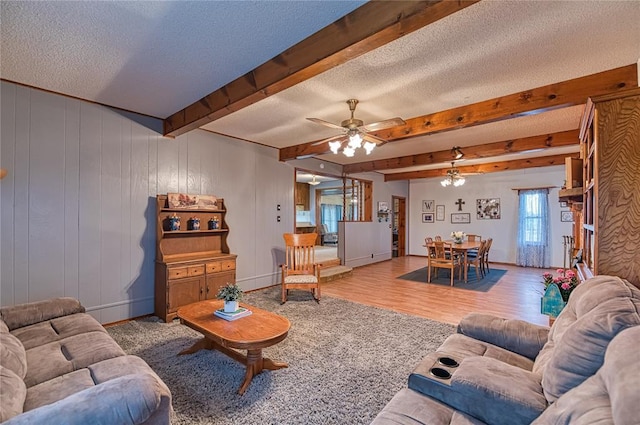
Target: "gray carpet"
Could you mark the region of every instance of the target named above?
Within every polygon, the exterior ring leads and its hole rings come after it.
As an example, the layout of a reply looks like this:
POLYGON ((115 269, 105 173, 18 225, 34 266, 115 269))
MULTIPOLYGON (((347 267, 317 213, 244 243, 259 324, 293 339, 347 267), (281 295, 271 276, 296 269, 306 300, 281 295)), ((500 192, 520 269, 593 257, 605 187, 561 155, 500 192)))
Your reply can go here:
MULTIPOLYGON (((491 268, 491 271, 479 279, 476 275, 475 268, 472 267, 468 272, 468 283, 458 279, 458 271, 454 276, 454 286, 457 288, 467 289, 482 292, 488 292, 505 274, 507 270, 491 268)), ((397 277, 400 279, 424 283, 427 283, 427 266, 397 277)), ((429 284, 450 286, 450 270, 441 269, 437 278, 432 275, 432 280, 429 284)))
POLYGON ((408 376, 420 359, 438 347, 447 336, 454 332, 454 326, 324 296, 319 304, 312 300, 309 293, 293 290, 286 305, 279 305, 279 287, 245 294, 245 302, 287 317, 291 323, 289 335, 283 342, 264 350, 265 357, 289 363, 289 368, 266 372, 255 377, 243 397, 236 392, 244 377, 244 366, 218 352, 202 350, 194 354, 177 357, 177 353, 200 338, 200 334, 175 322, 166 324, 154 317, 130 322, 108 328, 109 332, 127 353, 140 356, 155 370, 172 391, 175 414, 172 424, 368 424, 400 388, 406 387, 408 376))

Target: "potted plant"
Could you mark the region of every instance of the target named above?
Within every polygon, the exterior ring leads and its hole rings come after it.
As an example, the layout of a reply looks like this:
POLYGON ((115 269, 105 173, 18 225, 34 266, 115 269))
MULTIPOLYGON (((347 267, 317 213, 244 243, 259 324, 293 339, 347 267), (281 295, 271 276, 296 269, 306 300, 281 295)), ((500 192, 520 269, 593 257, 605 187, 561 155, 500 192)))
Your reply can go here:
POLYGON ((567 303, 571 293, 579 283, 578 279, 575 272, 571 270, 561 269, 557 269, 558 276, 554 277, 552 273, 548 272, 543 273, 543 282, 545 289, 544 294, 541 300, 541 312, 549 316, 551 325, 567 303))
POLYGON ((221 287, 217 294, 217 299, 224 300, 224 312, 234 312, 239 309, 239 305, 238 301, 242 298, 243 292, 240 287, 233 283, 227 283, 225 286, 221 287))

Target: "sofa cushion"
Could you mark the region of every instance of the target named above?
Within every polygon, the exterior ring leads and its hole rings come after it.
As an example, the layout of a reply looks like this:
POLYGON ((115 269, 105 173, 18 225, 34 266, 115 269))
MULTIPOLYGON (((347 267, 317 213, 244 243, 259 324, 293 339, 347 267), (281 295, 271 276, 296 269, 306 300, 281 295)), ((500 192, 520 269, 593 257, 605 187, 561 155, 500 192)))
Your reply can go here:
POLYGON ((85 312, 85 310, 78 300, 70 297, 62 297, 22 304, 0 308, 0 318, 5 321, 10 331, 18 328, 49 320, 55 318, 77 313, 85 312))
POLYGON ((79 370, 71 372, 33 386, 27 389, 26 399, 24 402, 24 412, 29 411, 45 405, 51 404, 70 396, 78 392, 96 386, 89 369, 84 368, 79 370))
POLYGON ((537 425, 549 424, 572 423, 601 425, 605 424, 630 425, 638 423, 638 406, 640 406, 640 391, 638 391, 638 382, 640 382, 640 352, 637 348, 640 340, 640 325, 620 332, 610 343, 605 356, 604 364, 595 375, 587 379, 580 385, 566 393, 547 409, 533 423, 537 425))
POLYGON ((542 384, 546 398, 550 403, 594 374, 602 365, 608 344, 621 331, 629 327, 640 325, 640 291, 625 280, 610 276, 598 276, 582 283, 574 290, 567 305, 554 324, 549 334, 549 339, 536 359, 533 370, 543 375, 542 384))
POLYGON ((23 380, 26 375, 27 371, 27 358, 25 349, 19 339, 7 332, 0 332, 0 365, 11 370, 23 380))
POLYGON ((23 408, 27 392, 25 384, 23 380, 11 370, 0 365, 0 422, 3 422, 23 412, 23 408))
POLYGON ((376 417, 371 425, 396 425, 400 424, 415 425, 425 424, 434 425, 484 425, 485 423, 481 421, 457 411, 446 405, 410 389, 404 388, 397 393, 392 399, 376 417))
POLYGON ((97 320, 88 314, 84 313, 80 313, 60 317, 16 329, 11 332, 14 335, 19 338, 27 350, 34 347, 39 346, 55 341, 61 340, 68 337, 89 332, 106 332, 97 320))
POLYGON ((28 388, 37 384, 88 366, 106 359, 126 355, 120 346, 105 332, 90 332, 72 336, 26 350, 27 360, 29 367, 25 378, 25 382, 28 388))
POLYGON ((135 374, 121 377, 76 393, 58 401, 26 412, 11 419, 6 425, 25 425, 49 423, 72 425, 111 425, 115 424, 126 425, 133 425, 147 423, 163 425, 169 425, 170 408, 163 408, 161 393, 158 382, 153 376, 146 374, 135 374), (161 410, 162 416, 156 416, 161 410))
POLYGON ((6 323, 0 317, 0 332, 9 332, 9 329, 6 323))
POLYGON ((526 357, 512 352, 492 344, 475 339, 462 334, 451 334, 437 350, 440 353, 452 354, 459 361, 467 357, 480 356, 496 359, 508 364, 519 367, 527 371, 531 371, 534 363, 532 360, 526 357))

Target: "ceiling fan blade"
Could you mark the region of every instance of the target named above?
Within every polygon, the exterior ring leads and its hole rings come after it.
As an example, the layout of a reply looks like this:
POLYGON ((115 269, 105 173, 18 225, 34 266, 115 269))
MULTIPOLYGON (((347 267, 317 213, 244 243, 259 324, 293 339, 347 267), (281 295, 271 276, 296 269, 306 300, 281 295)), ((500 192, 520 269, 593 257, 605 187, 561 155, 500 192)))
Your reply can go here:
POLYGON ((365 133, 361 133, 361 135, 363 139, 371 142, 377 144, 375 145, 380 146, 388 142, 386 140, 370 134, 365 133))
POLYGON ((393 118, 373 123, 360 127, 366 131, 372 132, 392 127, 404 125, 407 123, 402 119, 398 117, 393 118))
POLYGON ((315 123, 319 124, 335 129, 345 130, 342 126, 334 124, 330 122, 321 119, 315 118, 307 118, 307 120, 309 120, 315 123))
POLYGON ((346 139, 346 135, 342 134, 344 135, 331 136, 333 137, 326 138, 316 142, 312 143, 311 146, 316 146, 321 144, 330 142, 335 141, 341 139, 346 139))

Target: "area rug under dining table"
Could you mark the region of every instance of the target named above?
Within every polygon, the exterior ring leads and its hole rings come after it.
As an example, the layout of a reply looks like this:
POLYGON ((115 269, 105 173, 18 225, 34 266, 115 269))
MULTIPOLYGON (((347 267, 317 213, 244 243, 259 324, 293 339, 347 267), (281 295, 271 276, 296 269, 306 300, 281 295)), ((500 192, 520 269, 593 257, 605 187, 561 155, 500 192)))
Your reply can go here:
POLYGON ((368 424, 399 389, 406 387, 409 374, 421 359, 440 345, 446 337, 455 331, 452 325, 324 296, 318 304, 306 292, 292 291, 287 303, 280 305, 280 289, 275 287, 245 294, 245 302, 287 317, 292 325, 286 340, 264 350, 266 357, 288 363, 289 368, 265 372, 255 377, 243 396, 236 392, 244 377, 244 366, 216 351, 201 350, 194 354, 177 356, 178 352, 194 343, 201 335, 176 321, 166 324, 154 316, 108 327, 108 331, 127 353, 141 356, 156 372, 172 391, 174 411, 172 424, 368 424))
MULTIPOLYGON (((478 279, 474 268, 471 268, 468 273, 468 283, 458 279, 458 272, 454 276, 454 286, 458 288, 467 289, 482 292, 487 292, 503 277, 507 270, 492 268, 485 276, 478 279)), ((450 286, 450 270, 440 270, 437 278, 432 274, 432 280, 429 284, 427 281, 427 266, 397 277, 399 279, 408 280, 428 284, 450 286)))

